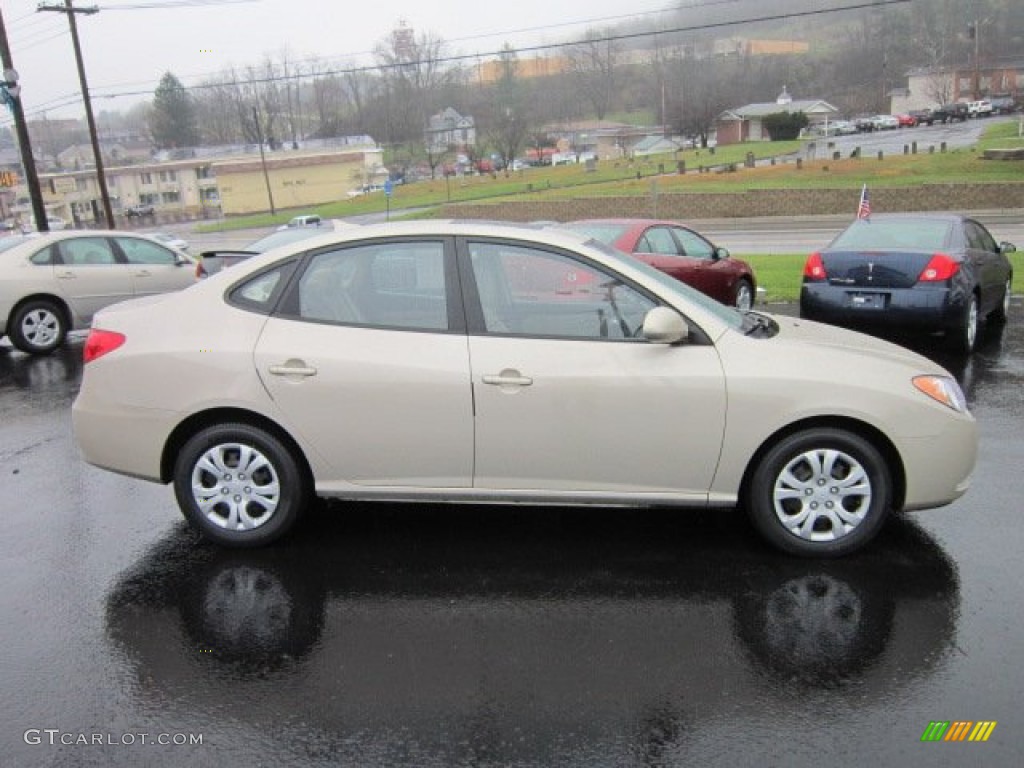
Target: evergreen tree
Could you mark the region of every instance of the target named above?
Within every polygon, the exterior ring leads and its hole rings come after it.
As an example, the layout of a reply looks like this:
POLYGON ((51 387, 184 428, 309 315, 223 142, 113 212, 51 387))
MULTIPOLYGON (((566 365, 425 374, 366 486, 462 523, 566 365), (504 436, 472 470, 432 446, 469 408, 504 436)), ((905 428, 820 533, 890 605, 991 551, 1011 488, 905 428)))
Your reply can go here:
POLYGON ((182 84, 171 72, 166 72, 162 78, 154 94, 153 106, 149 122, 151 135, 156 146, 162 149, 168 148, 196 146, 199 142, 199 133, 196 122, 195 109, 190 96, 182 84))

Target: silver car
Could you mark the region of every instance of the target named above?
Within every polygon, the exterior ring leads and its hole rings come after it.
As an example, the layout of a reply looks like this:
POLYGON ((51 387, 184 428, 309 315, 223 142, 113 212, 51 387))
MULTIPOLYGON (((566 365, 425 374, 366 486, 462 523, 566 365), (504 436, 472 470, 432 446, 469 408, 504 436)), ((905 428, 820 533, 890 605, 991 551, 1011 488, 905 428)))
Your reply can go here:
POLYGON ((61 346, 69 330, 87 328, 95 312, 111 304, 135 297, 178 290, 193 284, 195 263, 188 256, 142 236, 112 231, 65 231, 22 238, 0 252, 0 337, 7 335, 15 347, 29 354, 46 354, 61 346))
POLYGON ((99 312, 85 346, 85 373, 73 410, 75 436, 87 462, 116 472, 172 485, 184 516, 208 538, 230 547, 266 544, 286 534, 315 495, 345 498, 482 503, 536 503, 744 508, 764 538, 787 553, 832 557, 858 549, 874 536, 890 511, 945 506, 966 492, 977 452, 976 426, 955 380, 937 364, 898 346, 832 326, 725 307, 656 270, 578 233, 478 222, 412 222, 341 230, 258 255, 181 293, 126 302, 99 312))

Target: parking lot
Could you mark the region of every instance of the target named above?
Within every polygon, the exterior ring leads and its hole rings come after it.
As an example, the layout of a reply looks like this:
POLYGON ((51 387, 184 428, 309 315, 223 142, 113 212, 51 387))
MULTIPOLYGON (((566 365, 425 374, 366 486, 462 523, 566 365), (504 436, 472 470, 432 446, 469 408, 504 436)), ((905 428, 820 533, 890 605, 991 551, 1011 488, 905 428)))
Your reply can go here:
POLYGON ((200 542, 183 526, 170 489, 102 472, 81 462, 72 439, 69 410, 81 377, 81 337, 49 357, 30 358, 0 344, 0 454, 3 474, 2 607, 4 765, 218 765, 501 766, 744 765, 1018 765, 1021 749, 1019 652, 1024 648, 1024 563, 1018 553, 1024 458, 1024 307, 1017 296, 1005 331, 987 334, 970 360, 946 357, 937 344, 919 346, 958 375, 981 427, 980 459, 971 491, 950 507, 895 519, 866 553, 829 563, 791 559, 766 549, 737 512, 325 504, 283 545, 255 551, 223 551, 200 542), (922 743, 922 735, 932 721, 997 722, 986 743, 922 743))

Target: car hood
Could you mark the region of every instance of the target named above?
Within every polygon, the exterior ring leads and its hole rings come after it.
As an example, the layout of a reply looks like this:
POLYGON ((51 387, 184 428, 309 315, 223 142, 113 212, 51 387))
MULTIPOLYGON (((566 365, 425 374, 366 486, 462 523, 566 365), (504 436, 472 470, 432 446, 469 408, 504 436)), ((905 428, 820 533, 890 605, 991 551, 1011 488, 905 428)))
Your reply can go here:
POLYGON ((779 327, 779 332, 775 339, 787 343, 798 344, 804 347, 826 351, 832 349, 839 350, 864 358, 882 358, 914 368, 923 373, 940 373, 949 375, 940 365, 918 353, 893 343, 865 334, 822 323, 785 316, 772 315, 779 327))

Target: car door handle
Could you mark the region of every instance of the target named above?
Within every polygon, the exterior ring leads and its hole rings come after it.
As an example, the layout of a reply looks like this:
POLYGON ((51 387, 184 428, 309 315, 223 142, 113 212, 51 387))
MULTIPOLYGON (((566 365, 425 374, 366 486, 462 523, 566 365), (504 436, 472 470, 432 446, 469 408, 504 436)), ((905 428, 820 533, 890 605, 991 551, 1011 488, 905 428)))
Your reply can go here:
POLYGON ((77 277, 75 273, 71 271, 65 271, 59 272, 56 275, 58 279, 73 279, 77 277))
POLYGON ((272 375, 283 376, 290 376, 307 377, 316 375, 318 371, 315 367, 306 366, 302 361, 296 360, 289 360, 282 364, 269 366, 268 370, 272 375))
POLYGON ((483 375, 482 380, 485 384, 501 386, 519 387, 532 385, 534 379, 520 375, 518 371, 508 370, 504 370, 496 375, 483 375))
POLYGON ((136 276, 141 277, 146 277, 151 276, 151 272, 147 270, 140 270, 135 273, 136 276))

